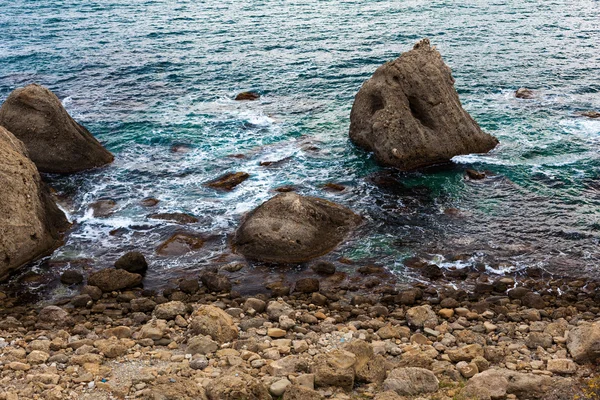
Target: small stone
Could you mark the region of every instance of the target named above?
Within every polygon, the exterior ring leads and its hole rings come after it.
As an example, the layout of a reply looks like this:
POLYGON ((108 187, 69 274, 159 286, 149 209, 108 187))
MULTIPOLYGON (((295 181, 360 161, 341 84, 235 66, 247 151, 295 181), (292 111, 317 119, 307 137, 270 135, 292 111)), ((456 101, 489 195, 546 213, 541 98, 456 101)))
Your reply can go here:
POLYGON ((419 328, 427 327, 431 328, 435 328, 436 325, 438 325, 438 320, 436 315, 429 305, 423 306, 417 306, 409 309, 406 313, 406 319, 409 325, 419 328))
POLYGON ((124 289, 137 286, 142 283, 142 275, 131 273, 121 269, 116 269, 108 268, 92 274, 88 277, 88 284, 92 286, 96 286, 104 292, 110 292, 124 289))
POLYGON ((189 364, 192 369, 198 370, 202 370, 208 367, 209 363, 208 359, 204 356, 201 356, 197 357, 193 357, 189 364))
POLYGON ((69 322, 70 318, 69 313, 63 309, 59 307, 55 306, 47 306, 42 309, 39 314, 38 319, 42 322, 50 323, 58 325, 64 325, 69 322))
POLYGON ((409 367, 405 368, 397 368, 391 371, 383 384, 385 390, 393 391, 402 396, 413 396, 426 393, 432 393, 437 391, 439 387, 439 381, 432 372, 426 369, 413 367, 409 367))
POLYGON ((159 319, 170 320, 175 319, 179 315, 185 315, 187 311, 187 306, 183 302, 179 301, 171 301, 166 303, 160 304, 156 306, 153 313, 155 317, 159 319))
POLYGON ((445 319, 449 319, 453 317, 454 315, 454 309, 444 308, 440 310, 439 309, 438 313, 441 317, 445 319))
POLYGON ((473 363, 468 363, 464 361, 463 361, 456 363, 456 367, 463 377, 468 379, 479 373, 478 366, 473 363))
POLYGON ((283 395, 287 388, 291 383, 289 380, 284 378, 275 382, 270 386, 269 391, 272 395, 277 397, 283 395))
POLYGON ((277 328, 269 328, 267 331, 267 335, 273 338, 280 338, 285 337, 287 333, 285 330, 277 328))

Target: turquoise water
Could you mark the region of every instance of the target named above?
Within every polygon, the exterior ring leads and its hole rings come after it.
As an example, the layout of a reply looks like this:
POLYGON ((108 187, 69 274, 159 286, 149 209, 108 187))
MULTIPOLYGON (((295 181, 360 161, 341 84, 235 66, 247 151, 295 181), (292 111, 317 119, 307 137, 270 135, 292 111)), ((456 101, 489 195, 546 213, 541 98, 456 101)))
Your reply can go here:
POLYGON ((124 250, 142 249, 153 264, 148 280, 163 280, 180 270, 192 270, 215 263, 214 258, 228 252, 227 241, 243 214, 272 196, 274 187, 295 184, 301 193, 324 197, 344 204, 366 217, 365 226, 328 258, 348 257, 360 263, 377 262, 405 275, 402 259, 416 254, 446 266, 482 264, 495 271, 540 267, 550 272, 600 277, 600 121, 579 116, 580 111, 600 110, 600 9, 598 1, 314 1, 295 2, 259 1, 29 1, 0 1, 0 101, 16 88, 35 81, 55 91, 74 118, 87 127, 117 156, 111 167, 69 177, 49 176, 48 181, 57 189, 71 218, 78 222, 64 246, 51 257, 52 261, 92 258, 94 268, 110 265, 124 250), (400 55, 422 37, 429 37, 452 69, 462 103, 484 129, 499 138, 502 144, 489 155, 458 157, 453 165, 401 175, 375 165, 370 155, 354 147, 348 140, 349 114, 356 91, 379 65, 400 55), (210 246, 184 257, 159 257, 153 250, 174 231, 183 229, 211 236, 210 246), (252 177, 229 194, 203 187, 203 183, 229 171, 247 171, 252 177), (201 222, 183 227, 146 218, 151 212, 192 212, 201 222), (88 204, 105 197, 117 201, 115 213, 105 218, 93 218, 88 204), (263 96, 257 102, 236 102, 231 99, 243 90, 256 90, 263 96), (516 100, 512 93, 523 85, 539 92, 536 100, 516 100), (488 171, 493 177, 477 182, 464 179, 465 168, 488 171), (326 192, 321 186, 330 181, 348 186, 342 193, 326 192), (162 200, 153 210, 141 206, 139 201, 149 195, 162 200), (258 162, 284 160, 275 166, 261 167, 258 162))

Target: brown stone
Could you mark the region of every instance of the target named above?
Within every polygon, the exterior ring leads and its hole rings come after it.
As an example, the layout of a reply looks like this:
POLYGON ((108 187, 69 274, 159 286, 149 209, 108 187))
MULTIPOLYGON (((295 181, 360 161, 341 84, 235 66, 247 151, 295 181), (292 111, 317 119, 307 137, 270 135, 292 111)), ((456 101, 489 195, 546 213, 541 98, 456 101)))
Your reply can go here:
POLYGON ((398 59, 389 62, 378 68, 372 77, 364 83, 356 96, 350 117, 350 137, 355 144, 373 152, 379 162, 404 170, 409 170, 450 161, 455 155, 474 153, 485 153, 497 146, 498 140, 492 136, 483 132, 475 121, 462 107, 456 91, 450 68, 444 63, 440 54, 435 48, 430 46, 429 40, 425 39, 415 45, 413 49, 401 55, 398 59))
POLYGON ((11 93, 0 109, 0 124, 10 131, 25 144, 31 159, 41 172, 66 174, 102 166, 112 162, 114 158, 93 136, 90 132, 71 118, 56 95, 46 88, 36 84, 32 84, 22 88, 18 88, 11 93))
POLYGON ((206 183, 206 186, 216 189, 230 191, 243 182, 249 178, 249 174, 244 172, 237 172, 233 173, 228 173, 206 183))
POLYGON ((167 256, 178 256, 201 249, 204 245, 205 241, 202 237, 196 234, 188 233, 175 233, 158 247, 156 252, 160 255, 167 256))

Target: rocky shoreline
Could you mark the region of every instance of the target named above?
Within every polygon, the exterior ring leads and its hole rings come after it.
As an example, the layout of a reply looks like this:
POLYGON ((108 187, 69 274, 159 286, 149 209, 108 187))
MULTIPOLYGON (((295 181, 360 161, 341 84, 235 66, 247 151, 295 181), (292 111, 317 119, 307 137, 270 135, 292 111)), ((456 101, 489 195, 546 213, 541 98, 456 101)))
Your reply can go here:
POLYGON ((0 399, 117 399, 134 398, 157 399, 386 399, 551 399, 596 398, 600 349, 600 309, 598 305, 598 283, 557 279, 494 277, 470 270, 461 284, 474 290, 456 289, 451 270, 441 274, 435 284, 416 283, 409 286, 384 284, 385 280, 365 291, 383 271, 375 267, 361 267, 355 275, 347 276, 324 265, 315 268, 314 277, 297 280, 292 287, 280 285, 253 297, 244 297, 233 291, 226 275, 209 271, 197 279, 182 279, 177 287, 158 293, 138 288, 111 292, 112 287, 83 286, 80 295, 51 306, 13 306, 6 298, 0 311, 1 383, 0 399))

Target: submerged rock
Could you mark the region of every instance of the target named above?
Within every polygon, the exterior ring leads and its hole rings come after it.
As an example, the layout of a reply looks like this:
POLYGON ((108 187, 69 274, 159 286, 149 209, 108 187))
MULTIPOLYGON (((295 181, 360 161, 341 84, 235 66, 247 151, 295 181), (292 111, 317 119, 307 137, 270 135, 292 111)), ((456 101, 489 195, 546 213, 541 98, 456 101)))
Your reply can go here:
POLYGON ((355 214, 349 209, 323 199, 312 197, 305 197, 291 192, 277 195, 261 205, 247 215, 235 234, 232 243, 235 251, 241 253, 247 258, 270 262, 291 263, 304 262, 329 252, 341 242, 351 230, 360 223, 361 217, 355 214))
POLYGON ((251 101, 260 98, 260 96, 258 93, 250 91, 246 91, 248 92, 242 92, 238 94, 235 98, 236 101, 240 101, 249 100, 251 101))
POLYGON ((216 189, 219 189, 229 191, 233 190, 237 186, 249 178, 249 174, 245 172, 236 172, 232 173, 228 173, 206 183, 206 186, 216 189))
POLYGON ((520 88, 515 92, 515 96, 516 98, 525 99, 532 99, 535 97, 535 93, 531 90, 526 88, 520 88))
POLYGON ((156 213, 148 215, 148 218, 153 219, 157 219, 170 221, 174 221, 181 224, 187 224, 196 223, 200 221, 195 217, 189 214, 181 213, 156 213))
POLYGON ((371 78, 364 83, 356 96, 351 113, 350 138, 359 146, 374 152, 376 159, 383 164, 388 165, 404 170, 409 170, 450 161, 452 157, 463 154, 478 153, 485 153, 493 149, 499 142, 496 138, 482 131, 479 126, 462 107, 456 91, 450 69, 443 61, 439 52, 425 39, 398 58, 379 67, 371 78))
POLYGON ((0 281, 6 279, 10 272, 37 258, 45 255, 61 245, 61 232, 68 228, 69 224, 63 212, 57 207, 43 183, 34 164, 27 156, 27 151, 23 143, 7 130, 0 126, 0 281))
POLYGON ((204 239, 196 234, 184 233, 176 233, 164 242, 158 247, 156 252, 160 255, 169 256, 179 256, 202 248, 204 244, 204 239))
POLYGON ((589 118, 596 119, 600 118, 600 112, 596 111, 585 111, 587 112, 582 112, 581 115, 589 118))
POLYGON ((32 84, 25 87, 16 89, 10 94, 0 109, 0 124, 9 130, 24 143, 29 153, 30 158, 41 172, 67 174, 102 166, 112 162, 114 158, 93 136, 89 131, 73 120, 64 108, 56 95, 46 88, 36 84, 32 84))

